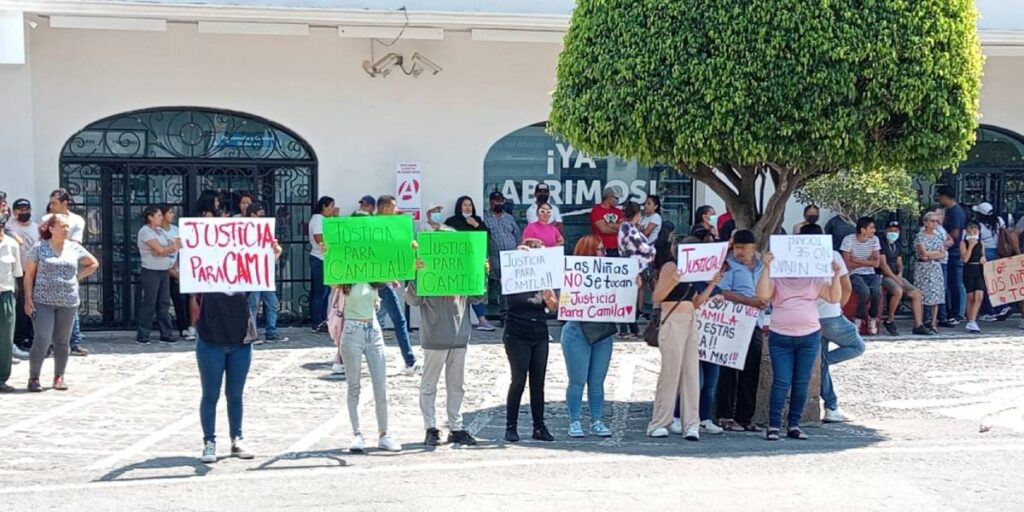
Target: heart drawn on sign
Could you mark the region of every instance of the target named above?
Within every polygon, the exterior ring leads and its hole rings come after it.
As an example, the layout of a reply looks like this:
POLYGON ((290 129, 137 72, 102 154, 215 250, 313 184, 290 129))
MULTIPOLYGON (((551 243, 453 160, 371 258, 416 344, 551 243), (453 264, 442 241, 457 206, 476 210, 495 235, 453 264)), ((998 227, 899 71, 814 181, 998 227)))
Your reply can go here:
POLYGON ((633 307, 632 305, 628 305, 624 307, 624 309, 627 315, 632 313, 633 309, 633 307))

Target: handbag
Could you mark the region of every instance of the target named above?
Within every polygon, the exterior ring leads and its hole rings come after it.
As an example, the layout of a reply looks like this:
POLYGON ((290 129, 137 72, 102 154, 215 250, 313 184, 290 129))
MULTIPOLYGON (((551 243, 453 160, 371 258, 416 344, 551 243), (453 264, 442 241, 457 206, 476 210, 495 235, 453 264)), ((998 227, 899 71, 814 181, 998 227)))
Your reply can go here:
POLYGON ((254 316, 251 313, 248 317, 246 336, 243 340, 243 344, 250 344, 254 342, 258 339, 258 332, 254 316))
POLYGON ((652 312, 650 321, 647 325, 643 334, 644 339, 647 344, 652 347, 658 347, 659 345, 658 339, 660 330, 661 327, 664 323, 681 303, 683 301, 678 301, 663 317, 661 313, 661 309, 656 309, 652 312))

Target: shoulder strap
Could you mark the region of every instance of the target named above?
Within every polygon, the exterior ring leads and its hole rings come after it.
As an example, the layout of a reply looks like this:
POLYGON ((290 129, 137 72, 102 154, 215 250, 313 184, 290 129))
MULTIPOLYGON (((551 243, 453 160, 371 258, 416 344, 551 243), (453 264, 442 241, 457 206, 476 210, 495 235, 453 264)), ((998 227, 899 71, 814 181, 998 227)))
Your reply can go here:
POLYGON ((662 316, 659 323, 659 327, 661 327, 672 313, 676 310, 683 301, 677 301, 675 305, 669 310, 668 314, 662 316))

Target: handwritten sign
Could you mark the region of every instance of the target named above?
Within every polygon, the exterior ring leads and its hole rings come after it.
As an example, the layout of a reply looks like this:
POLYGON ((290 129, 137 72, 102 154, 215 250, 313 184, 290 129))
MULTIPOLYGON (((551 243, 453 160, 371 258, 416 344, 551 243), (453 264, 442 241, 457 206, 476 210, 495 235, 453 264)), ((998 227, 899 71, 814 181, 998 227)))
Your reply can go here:
POLYGON ((413 234, 412 219, 406 215, 334 217, 324 220, 323 239, 328 249, 325 254, 324 275, 325 284, 344 284, 409 280, 415 278, 414 253, 412 248, 413 234))
POLYGON ((558 315, 558 320, 573 320, 583 322, 634 322, 636 317, 638 261, 632 258, 581 257, 567 256, 565 260, 563 284, 561 288, 558 315))
POLYGON ((1024 254, 985 263, 983 269, 986 287, 989 294, 989 298, 993 306, 1018 302, 1024 299, 1024 254))
POLYGON ((479 296, 485 293, 486 280, 485 263, 487 259, 487 232, 476 232, 437 231, 418 233, 418 258, 424 262, 424 268, 418 271, 416 276, 417 294, 421 296, 479 296))
POLYGON ((834 274, 831 267, 833 260, 832 237, 827 235, 800 235, 796 236, 774 235, 770 237, 770 249, 774 256, 774 260, 771 266, 771 278, 798 277, 830 277, 834 274))
POLYGON ((697 312, 697 331, 699 335, 698 352, 699 360, 741 370, 744 368, 747 353, 752 335, 757 325, 760 310, 756 308, 722 300, 724 301, 707 301, 697 312))
POLYGON ((180 258, 180 284, 182 293, 243 292, 252 291, 275 291, 275 267, 274 240, 275 218, 180 218, 179 231, 182 243, 180 258))
POLYGON ((554 248, 504 251, 499 253, 501 274, 502 294, 507 295, 556 288, 561 284, 565 258, 562 246, 554 248))
POLYGON ((683 244, 678 246, 677 267, 680 274, 679 282, 694 282, 709 281, 722 267, 728 253, 728 243, 721 243, 683 244))

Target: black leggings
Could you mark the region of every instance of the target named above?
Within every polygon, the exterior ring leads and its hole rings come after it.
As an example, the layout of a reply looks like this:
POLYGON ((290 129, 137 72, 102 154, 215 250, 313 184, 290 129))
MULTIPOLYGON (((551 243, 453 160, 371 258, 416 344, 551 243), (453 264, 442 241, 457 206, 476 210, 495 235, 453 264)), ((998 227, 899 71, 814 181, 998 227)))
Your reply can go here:
POLYGON ((544 387, 549 348, 549 344, 546 340, 542 342, 530 342, 512 339, 504 342, 505 350, 511 367, 511 381, 507 396, 506 422, 508 427, 516 426, 518 422, 518 415, 522 397, 527 380, 529 375, 530 403, 534 430, 544 426, 544 387))

